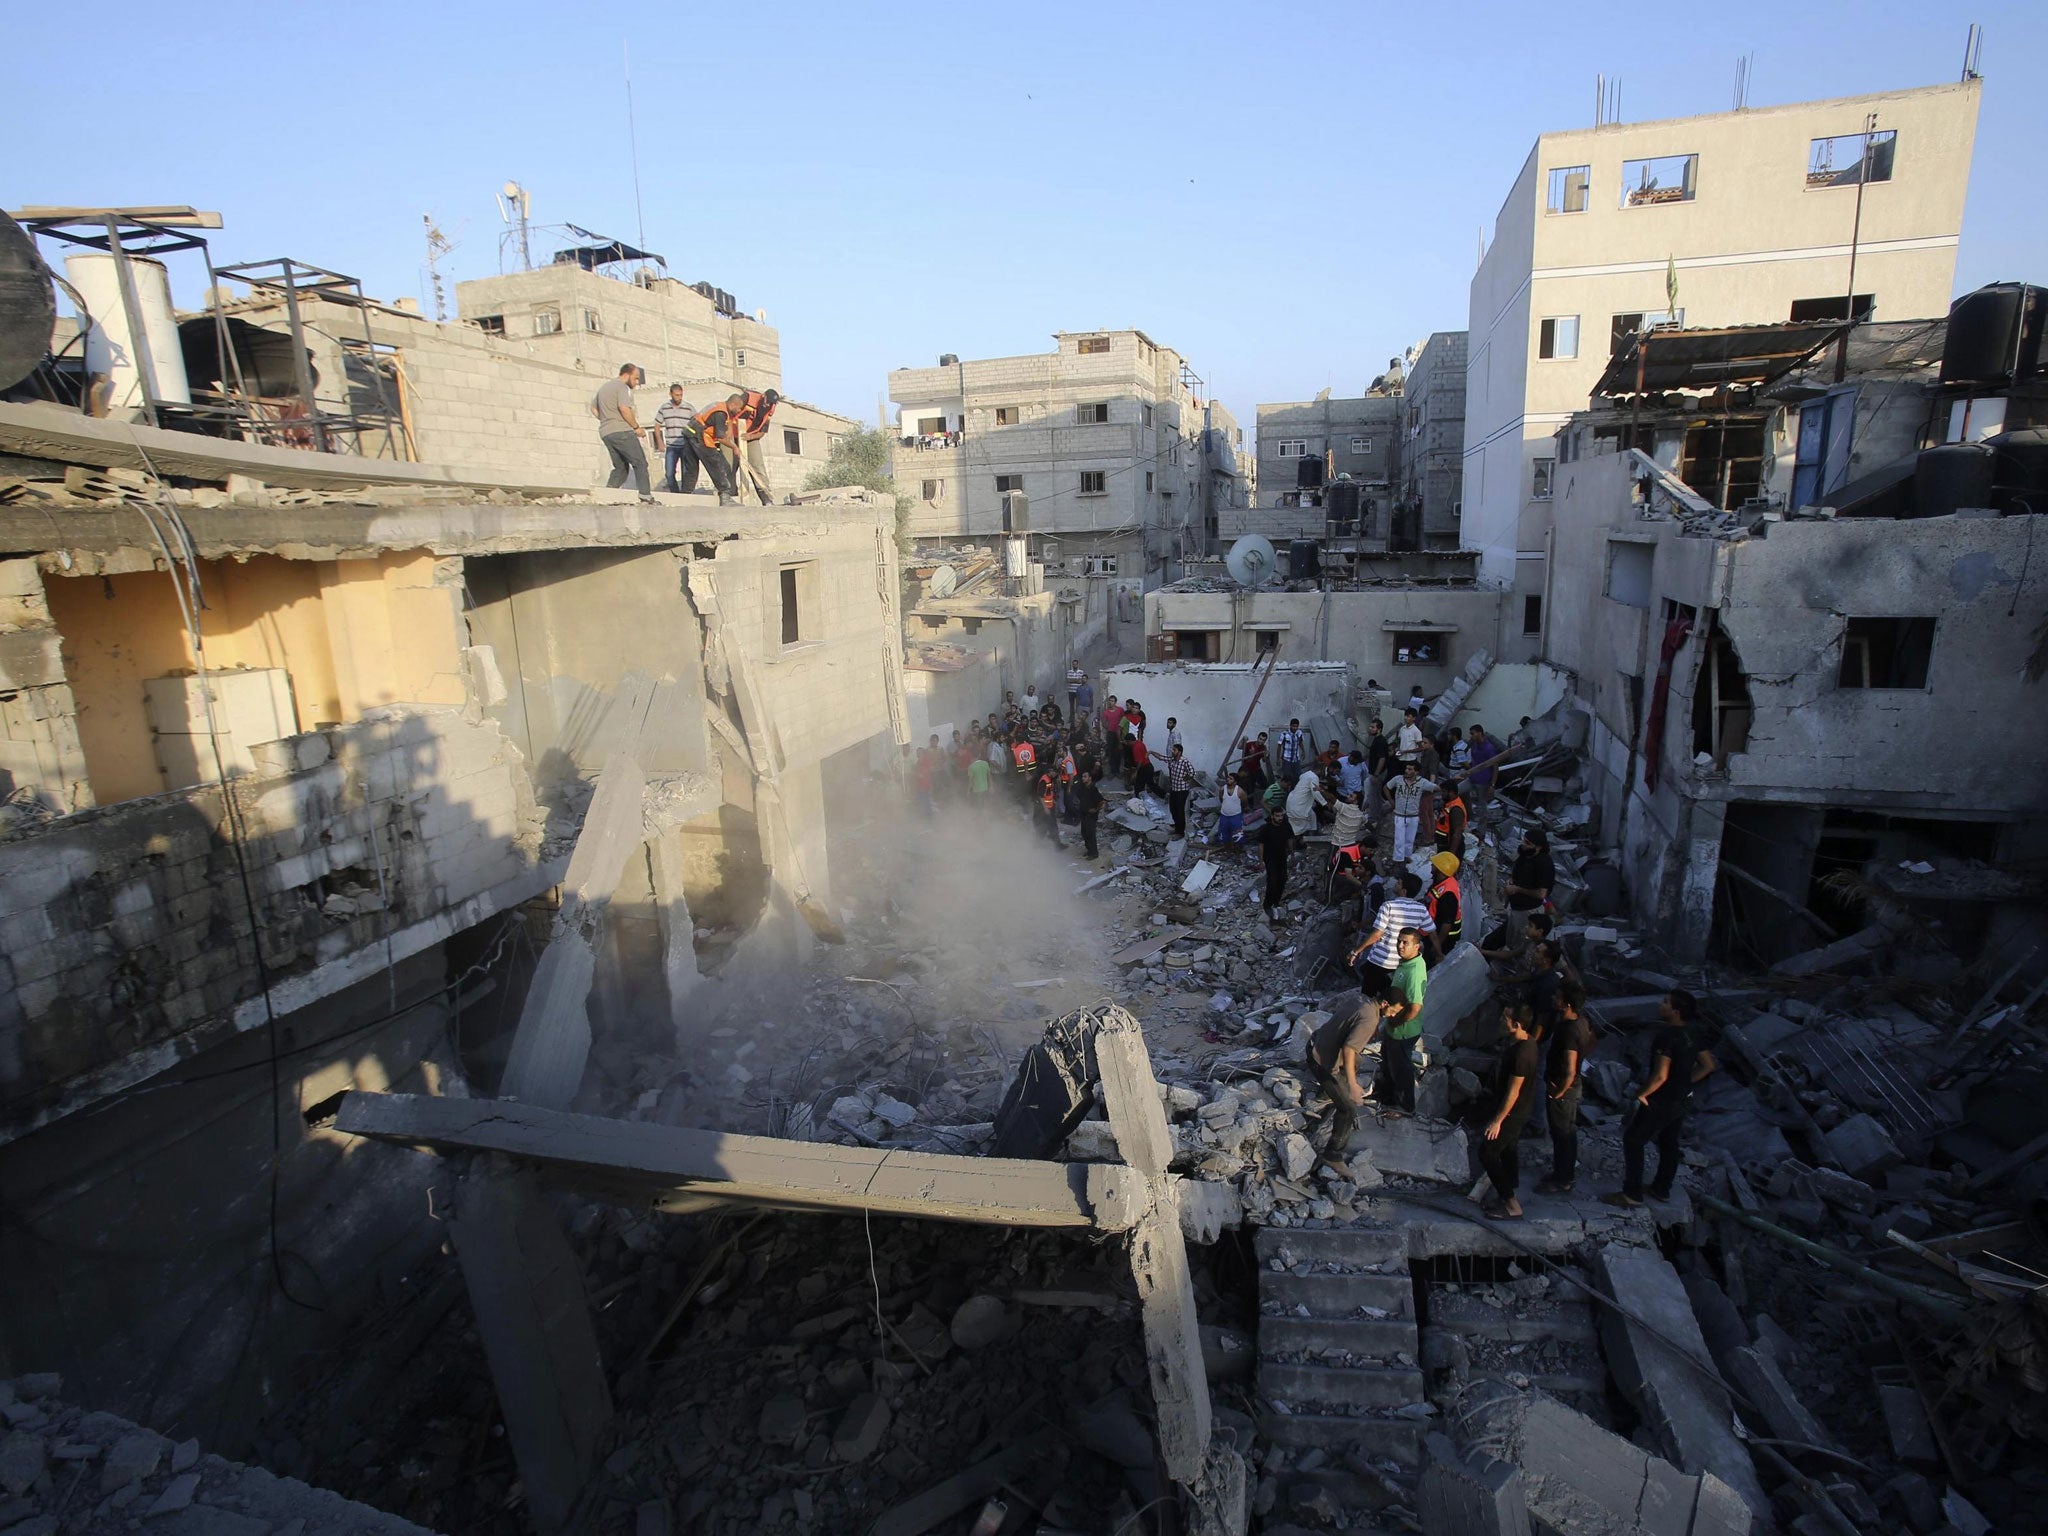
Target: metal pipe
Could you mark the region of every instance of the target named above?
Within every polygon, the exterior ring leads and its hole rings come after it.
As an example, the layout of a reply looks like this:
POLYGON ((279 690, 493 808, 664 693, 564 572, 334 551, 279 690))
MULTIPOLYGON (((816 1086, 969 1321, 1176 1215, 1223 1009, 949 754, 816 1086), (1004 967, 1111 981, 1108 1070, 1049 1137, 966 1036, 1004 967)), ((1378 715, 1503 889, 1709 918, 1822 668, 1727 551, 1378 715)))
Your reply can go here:
POLYGON ((1815 1242, 1709 1195, 1697 1192, 1692 1198, 1709 1209, 1756 1230, 1832 1268, 1849 1275, 1902 1302, 1912 1305, 1950 1324, 1961 1324, 1969 1315, 1966 1307, 1948 1298, 1863 1265, 1834 1248, 1815 1242))

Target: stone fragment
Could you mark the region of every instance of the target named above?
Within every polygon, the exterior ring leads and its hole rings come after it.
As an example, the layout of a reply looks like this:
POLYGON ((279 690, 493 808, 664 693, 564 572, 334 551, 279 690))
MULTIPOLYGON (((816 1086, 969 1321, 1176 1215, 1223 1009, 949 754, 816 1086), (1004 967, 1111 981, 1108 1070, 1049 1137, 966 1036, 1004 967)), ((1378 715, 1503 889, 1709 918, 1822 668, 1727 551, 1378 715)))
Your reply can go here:
POLYGON ((1290 1180, 1299 1180, 1306 1177, 1315 1164, 1316 1156, 1315 1149, 1305 1136, 1295 1133, 1290 1133, 1281 1139, 1279 1146, 1284 1172, 1290 1180))
POLYGON ((877 1394, 870 1392, 857 1396, 846 1409, 832 1438, 832 1452, 842 1462, 857 1463, 864 1461, 879 1448, 891 1421, 890 1405, 877 1394))
POLYGON ((46 1461, 46 1443, 43 1436, 25 1431, 15 1431, 0 1439, 0 1487, 12 1495, 20 1496, 42 1475, 46 1461))
POLYGON ((195 1437, 176 1443, 171 1451, 170 1470, 174 1473, 182 1473, 194 1465, 198 1459, 200 1452, 199 1443, 195 1437))
POLYGON ((1106 1120, 1083 1120, 1069 1136, 1066 1145, 1068 1159, 1077 1161, 1110 1162, 1119 1160, 1119 1152, 1112 1128, 1106 1120))
POLYGON ((110 1493, 154 1473, 160 1464, 167 1446, 162 1437, 148 1431, 138 1431, 122 1435, 110 1448, 102 1468, 101 1493, 110 1493))
POLYGON ((61 1396, 62 1378, 60 1373, 53 1372, 25 1373, 12 1379, 11 1385, 14 1397, 28 1401, 41 1401, 61 1396))
POLYGON ((1869 1114, 1856 1114, 1823 1135, 1830 1154, 1852 1177, 1867 1181, 1903 1161, 1901 1154, 1882 1124, 1869 1114))
POLYGON ((172 1478, 154 1500, 143 1512, 143 1519, 149 1519, 183 1510, 191 1505, 200 1482, 199 1473, 185 1472, 172 1478))
POLYGON ((876 1099, 873 1108, 874 1115, 885 1121, 892 1127, 899 1129, 912 1123, 917 1117, 917 1110, 912 1106, 886 1094, 879 1094, 876 1099))
POLYGON ((762 1409, 758 1427, 758 1439, 769 1445, 795 1447, 804 1437, 808 1416, 802 1397, 786 1392, 771 1397, 762 1409))
POLYGON ((995 1296, 983 1294, 970 1297, 957 1308, 949 1326, 953 1342, 964 1351, 972 1352, 1002 1341, 1011 1332, 1011 1319, 1003 1302, 995 1296))

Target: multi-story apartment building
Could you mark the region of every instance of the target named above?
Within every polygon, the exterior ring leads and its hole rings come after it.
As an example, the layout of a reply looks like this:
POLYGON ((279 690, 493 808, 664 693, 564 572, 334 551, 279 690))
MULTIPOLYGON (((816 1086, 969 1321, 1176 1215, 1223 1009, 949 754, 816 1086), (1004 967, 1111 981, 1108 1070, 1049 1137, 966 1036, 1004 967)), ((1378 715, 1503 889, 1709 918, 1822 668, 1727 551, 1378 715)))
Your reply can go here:
POLYGON ((985 539, 1002 532, 1005 493, 1024 492, 1036 554, 1067 574, 1089 574, 1152 586, 1176 574, 1179 562, 1206 551, 1223 511, 1246 500, 1237 450, 1242 438, 1233 416, 1204 393, 1180 354, 1135 330, 1058 333, 1051 353, 964 361, 948 355, 937 367, 894 370, 888 388, 901 413, 894 467, 898 488, 916 499, 906 532, 919 539, 985 539))
MULTIPOLYGON (((1470 290, 1470 354, 1464 450, 1463 533, 1489 583, 1540 598, 1552 525, 1553 436, 1570 413, 1583 408, 1614 347, 1632 333, 1666 323, 1698 328, 1844 315, 1853 299, 1856 314, 1891 319, 1940 315, 1949 301, 1979 103, 1979 81, 1646 123, 1615 124, 1541 135, 1513 184, 1470 290)), ((1532 656, 1540 644, 1540 629, 1523 642, 1532 656)))
POLYGON ((1404 384, 1404 414, 1400 453, 1400 490, 1396 502, 1392 542, 1403 548, 1455 549, 1459 547, 1468 350, 1466 331, 1432 332, 1416 356, 1404 384))
POLYGON ((1256 532, 1280 539, 1321 538, 1326 530, 1322 486, 1343 476, 1361 485, 1362 537, 1384 539, 1399 462, 1403 400, 1397 391, 1335 400, 1326 393, 1310 401, 1259 404, 1256 419, 1258 509, 1242 519, 1241 532, 1256 532), (1370 512, 1362 511, 1366 500, 1373 504, 1370 512))

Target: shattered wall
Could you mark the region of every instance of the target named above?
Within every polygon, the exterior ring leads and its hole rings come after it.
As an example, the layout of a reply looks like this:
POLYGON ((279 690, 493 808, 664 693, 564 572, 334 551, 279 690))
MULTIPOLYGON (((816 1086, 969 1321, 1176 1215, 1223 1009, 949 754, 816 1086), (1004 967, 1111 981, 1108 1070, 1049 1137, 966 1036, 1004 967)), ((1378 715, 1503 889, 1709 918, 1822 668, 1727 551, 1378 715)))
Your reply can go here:
POLYGON ((64 814, 93 804, 77 717, 77 704, 65 676, 60 638, 46 600, 42 580, 33 559, 0 560, 0 801, 21 794, 28 803, 19 809, 64 814))
POLYGON ((1263 665, 1167 663, 1115 667, 1104 676, 1103 689, 1121 699, 1135 696, 1147 712, 1147 745, 1163 756, 1166 718, 1178 718, 1188 753, 1199 772, 1213 774, 1235 742, 1233 736, 1257 692, 1257 706, 1244 733, 1284 731, 1290 718, 1299 718, 1321 743, 1335 737, 1348 748, 1354 669, 1344 662, 1280 663, 1259 692, 1263 665))

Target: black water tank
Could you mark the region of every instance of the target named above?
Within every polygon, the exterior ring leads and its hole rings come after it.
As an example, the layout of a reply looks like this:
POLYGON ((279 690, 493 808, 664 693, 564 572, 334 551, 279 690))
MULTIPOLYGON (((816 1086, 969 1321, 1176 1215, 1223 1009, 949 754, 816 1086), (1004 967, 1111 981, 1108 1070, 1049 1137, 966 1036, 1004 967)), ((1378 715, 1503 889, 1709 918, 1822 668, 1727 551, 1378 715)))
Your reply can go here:
POLYGON ((1326 518, 1336 536, 1349 537, 1358 531, 1362 489, 1356 481, 1332 481, 1327 488, 1325 500, 1326 518))
POLYGON ((1917 458, 1914 480, 1914 516, 1931 517, 1953 514, 1960 507, 1990 507, 1996 454, 1987 444, 1956 443, 1923 450, 1917 458))
POLYGON ((1289 580, 1314 580, 1319 574, 1319 547, 1315 540, 1299 539, 1291 542, 1289 550, 1289 580))
POLYGON ((1953 302, 1949 315, 1940 374, 1940 382, 1998 385, 2039 372, 2042 366, 2043 321, 2048 314, 2048 293, 2034 285, 2003 283, 1983 287, 1953 302))
POLYGON ((1324 461, 1319 457, 1305 457, 1297 461, 1297 489, 1318 489, 1324 484, 1324 461))
POLYGON ((1989 504, 2009 514, 2048 514, 2048 428, 2032 427, 1994 436, 1983 444, 1995 453, 1994 481, 1989 504))

